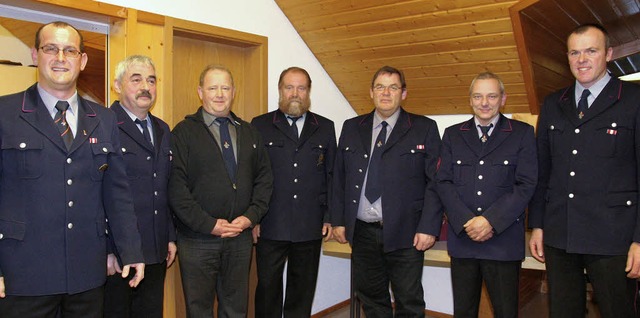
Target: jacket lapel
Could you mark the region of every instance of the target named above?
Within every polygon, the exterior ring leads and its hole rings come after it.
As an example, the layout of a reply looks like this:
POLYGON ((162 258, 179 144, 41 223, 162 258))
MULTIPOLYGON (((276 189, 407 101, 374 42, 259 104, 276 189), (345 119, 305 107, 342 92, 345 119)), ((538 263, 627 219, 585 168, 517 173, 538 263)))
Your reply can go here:
MULTIPOLYGON (((123 106, 118 102, 114 102, 110 108, 116 113, 118 125, 119 129, 126 134, 133 140, 142 147, 147 150, 153 153, 154 149, 144 137, 137 125, 130 117, 123 108, 123 106)), ((156 123, 153 130, 155 135, 157 133, 158 129, 157 130, 158 125, 156 123)), ((156 144, 159 137, 155 136, 156 144)))
POLYGON ((294 138, 293 132, 289 123, 284 113, 277 109, 274 113, 273 119, 273 123, 276 128, 281 131, 283 135, 294 141, 297 141, 297 138, 294 138))
POLYGON ((386 151, 395 145, 410 129, 412 124, 409 116, 401 107, 399 116, 395 126, 393 128, 386 142, 384 147, 383 152, 386 151))
POLYGON ((619 100, 620 92, 622 84, 621 81, 614 77, 612 77, 605 87, 585 113, 581 123, 584 123, 590 120, 606 110, 617 101, 619 100))
POLYGON ((493 130, 483 150, 483 154, 485 155, 490 153, 494 150, 507 139, 510 134, 513 130, 511 120, 500 114, 500 116, 497 125, 493 130))
POLYGON ((374 114, 375 113, 371 112, 362 119, 359 124, 358 130, 363 147, 366 151, 366 155, 371 154, 371 144, 372 138, 373 118, 374 114))
POLYGON ((86 141, 98 125, 100 121, 97 117, 95 112, 92 106, 87 103, 84 99, 78 96, 78 114, 77 131, 69 152, 70 153, 74 152, 77 149, 86 141))
POLYGON ((22 106, 22 112, 19 116, 31 125, 34 129, 38 131, 64 152, 68 152, 58 130, 55 125, 51 116, 39 95, 36 84, 34 84, 24 92, 22 106))
POLYGON ((298 142, 299 145, 303 145, 316 131, 319 127, 319 124, 317 119, 313 113, 309 112, 308 111, 305 117, 305 120, 301 134, 299 139, 298 142))
POLYGON ((461 125, 459 129, 461 135, 466 144, 467 144, 468 148, 472 150, 476 156, 480 156, 482 149, 482 142, 480 141, 473 117, 471 119, 461 125))

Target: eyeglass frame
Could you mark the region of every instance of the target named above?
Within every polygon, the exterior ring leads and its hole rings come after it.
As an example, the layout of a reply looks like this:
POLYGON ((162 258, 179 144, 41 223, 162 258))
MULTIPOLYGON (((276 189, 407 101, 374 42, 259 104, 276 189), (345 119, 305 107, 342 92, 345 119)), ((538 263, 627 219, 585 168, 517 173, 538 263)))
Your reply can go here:
POLYGON ((38 48, 45 54, 54 56, 59 55, 60 51, 62 51, 64 56, 68 58, 77 58, 81 56, 85 52, 82 52, 78 49, 74 47, 70 46, 62 48, 62 49, 52 44, 47 44, 49 45, 44 45, 38 48), (49 53, 45 48, 51 49, 55 48, 55 54, 52 49, 49 53), (77 52, 77 54, 76 54, 72 52, 77 52))

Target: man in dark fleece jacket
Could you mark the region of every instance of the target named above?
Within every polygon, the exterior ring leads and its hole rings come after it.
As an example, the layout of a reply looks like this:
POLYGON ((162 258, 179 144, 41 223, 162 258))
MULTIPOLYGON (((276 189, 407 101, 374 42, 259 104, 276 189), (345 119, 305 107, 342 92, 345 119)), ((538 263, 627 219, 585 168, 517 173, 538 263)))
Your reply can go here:
POLYGON ((231 72, 223 66, 210 65, 201 73, 198 92, 203 104, 196 112, 177 124, 173 131, 173 163, 169 186, 170 205, 177 217, 177 233, 181 275, 188 317, 212 317, 214 297, 218 298, 218 317, 245 317, 247 308, 248 281, 252 244, 251 228, 266 214, 272 190, 273 178, 268 157, 258 132, 249 124, 230 112, 235 90, 231 72))

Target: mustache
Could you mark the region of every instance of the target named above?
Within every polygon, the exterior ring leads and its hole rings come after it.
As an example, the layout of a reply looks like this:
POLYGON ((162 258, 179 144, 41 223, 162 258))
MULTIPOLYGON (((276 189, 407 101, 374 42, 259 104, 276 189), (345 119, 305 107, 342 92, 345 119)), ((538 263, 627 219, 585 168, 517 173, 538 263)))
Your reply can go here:
POLYGON ((142 97, 152 98, 152 96, 149 91, 150 90, 143 90, 138 94, 136 95, 136 99, 142 97))

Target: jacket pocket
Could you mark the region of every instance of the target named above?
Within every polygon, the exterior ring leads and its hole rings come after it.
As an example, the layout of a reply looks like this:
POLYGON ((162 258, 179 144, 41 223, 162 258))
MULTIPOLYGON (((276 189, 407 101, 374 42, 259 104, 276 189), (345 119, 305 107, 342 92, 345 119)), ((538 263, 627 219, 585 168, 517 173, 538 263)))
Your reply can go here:
POLYGON ((0 241, 9 239, 13 239, 21 242, 24 238, 26 229, 26 226, 24 222, 13 221, 0 219, 0 241))
POLYGON ((115 154, 115 149, 111 143, 97 143, 95 144, 90 144, 91 146, 94 164, 91 172, 91 176, 92 180, 97 181, 102 181, 104 174, 108 169, 109 156, 115 154))
POLYGON ((10 136, 2 140, 2 152, 4 168, 4 173, 12 173, 7 171, 12 169, 17 172, 19 178, 26 179, 32 179, 39 178, 43 173, 43 153, 44 143, 41 137, 36 137, 10 136))

